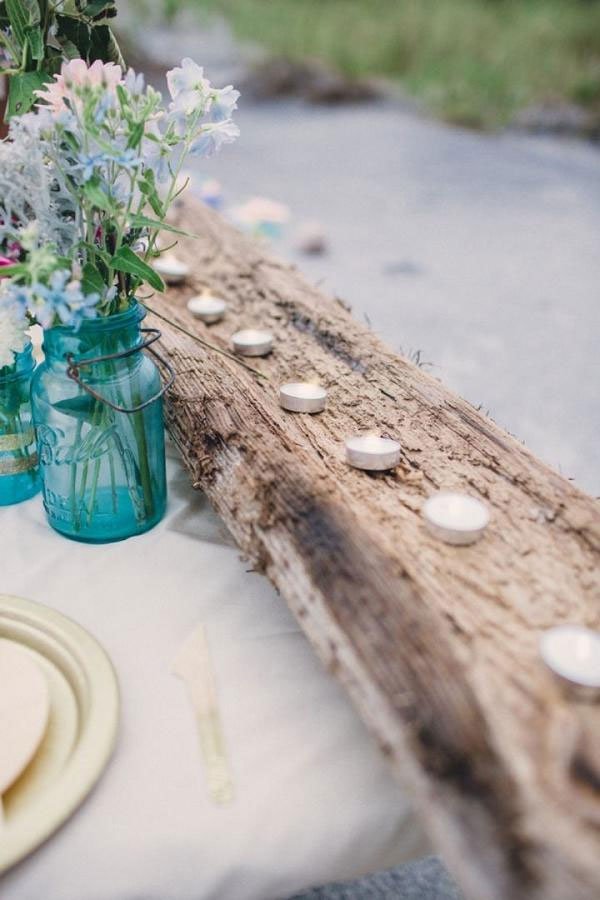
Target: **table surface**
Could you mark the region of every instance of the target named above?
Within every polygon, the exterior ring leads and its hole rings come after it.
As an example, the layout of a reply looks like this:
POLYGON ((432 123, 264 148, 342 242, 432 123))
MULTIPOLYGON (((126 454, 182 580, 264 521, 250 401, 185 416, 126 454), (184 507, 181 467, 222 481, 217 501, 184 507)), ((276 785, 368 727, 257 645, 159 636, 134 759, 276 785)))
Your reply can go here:
POLYGON ((18 506, 1 509, 2 563, 0 590, 49 605, 77 620, 101 641, 115 664, 123 694, 121 730, 115 755, 101 782, 76 815, 44 846, 2 879, 2 900, 148 900, 276 900, 315 884, 352 877, 428 853, 429 848, 404 792, 391 777, 378 751, 341 691, 320 664, 281 599, 262 576, 250 573, 202 494, 193 491, 177 459, 168 462, 170 493, 168 512, 163 522, 148 534, 112 545, 83 545, 66 540, 46 526, 40 496, 18 506), (172 674, 173 661, 186 638, 201 623, 206 629, 215 672, 219 704, 234 781, 234 801, 219 807, 209 798, 194 718, 183 683, 172 674))

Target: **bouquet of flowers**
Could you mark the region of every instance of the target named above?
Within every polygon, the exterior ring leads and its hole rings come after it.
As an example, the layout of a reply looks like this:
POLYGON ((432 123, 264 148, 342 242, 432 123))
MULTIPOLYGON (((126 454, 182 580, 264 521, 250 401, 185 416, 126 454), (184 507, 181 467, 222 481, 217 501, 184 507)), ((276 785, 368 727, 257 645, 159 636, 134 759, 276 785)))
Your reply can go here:
POLYGON ((45 329, 46 362, 35 374, 32 395, 44 485, 44 501, 52 525, 83 540, 103 540, 106 526, 123 519, 118 537, 144 530, 158 520, 164 508, 164 459, 155 455, 163 440, 158 372, 147 357, 135 352, 154 340, 141 341, 138 324, 144 315, 136 299, 144 287, 162 292, 164 284, 150 263, 158 254, 157 239, 161 231, 181 233, 166 221, 169 208, 182 189, 179 176, 188 156, 209 157, 239 135, 232 117, 239 95, 232 86, 215 90, 190 58, 167 74, 170 104, 131 69, 125 74, 117 64, 76 59, 62 65, 61 73, 37 92, 38 110, 11 120, 9 138, 0 147, 0 359, 6 367, 22 345, 25 327, 36 322, 45 329))
POLYGON ((123 311, 144 282, 160 292, 165 285, 147 261, 157 255, 156 242, 160 231, 178 232, 165 221, 169 209, 181 188, 177 188, 179 172, 188 156, 209 157, 239 135, 232 118, 239 94, 231 86, 216 91, 203 76, 203 70, 188 58, 166 75, 172 100, 167 110, 159 94, 130 69, 124 78, 120 66, 97 61, 89 67, 79 58, 63 65, 61 74, 39 92, 39 110, 13 120, 0 162, 0 246, 12 249, 13 260, 2 272, 11 279, 3 294, 10 305, 27 312, 45 328, 58 324, 77 326, 83 318, 123 311), (15 260, 15 247, 25 251, 15 260), (23 228, 29 231, 24 245, 23 228))

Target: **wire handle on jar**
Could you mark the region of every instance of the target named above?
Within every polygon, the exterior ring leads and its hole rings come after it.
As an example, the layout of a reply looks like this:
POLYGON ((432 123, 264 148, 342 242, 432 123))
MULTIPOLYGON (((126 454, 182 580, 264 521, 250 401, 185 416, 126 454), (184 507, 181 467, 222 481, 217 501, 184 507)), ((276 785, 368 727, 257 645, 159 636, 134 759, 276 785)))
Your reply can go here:
POLYGON ((161 338, 161 330, 154 328, 140 328, 142 333, 149 336, 139 345, 116 353, 104 355, 99 357, 79 360, 74 358, 72 353, 67 353, 65 357, 68 363, 66 373, 69 378, 77 383, 79 387, 95 399, 106 404, 115 411, 130 414, 141 411, 162 397, 173 384, 176 378, 176 374, 170 363, 161 356, 151 345, 161 338), (168 373, 168 378, 159 391, 149 399, 134 407, 122 407, 105 398, 80 379, 80 369, 84 367, 107 361, 126 358, 144 349, 148 350, 160 363, 168 373))

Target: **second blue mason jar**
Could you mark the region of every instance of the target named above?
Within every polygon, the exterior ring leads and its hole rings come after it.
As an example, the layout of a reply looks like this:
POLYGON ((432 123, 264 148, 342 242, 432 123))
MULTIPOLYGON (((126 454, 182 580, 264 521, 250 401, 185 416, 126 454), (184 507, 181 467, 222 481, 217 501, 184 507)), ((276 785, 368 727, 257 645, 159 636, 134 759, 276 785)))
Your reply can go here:
POLYGON ((32 353, 32 346, 29 342, 22 352, 15 353, 14 364, 0 369, 0 506, 17 503, 29 498, 38 492, 40 487, 37 456, 30 401, 30 384, 35 365, 32 353))

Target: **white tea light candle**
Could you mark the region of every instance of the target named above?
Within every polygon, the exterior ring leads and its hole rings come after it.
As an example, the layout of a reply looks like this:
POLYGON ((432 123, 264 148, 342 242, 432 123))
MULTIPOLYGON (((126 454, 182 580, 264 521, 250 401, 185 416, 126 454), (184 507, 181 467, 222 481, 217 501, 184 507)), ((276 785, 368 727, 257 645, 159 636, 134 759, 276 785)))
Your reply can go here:
POLYGON ((446 492, 442 491, 430 497, 423 506, 422 512, 430 532, 437 538, 449 544, 458 545, 466 545, 474 542, 481 538, 489 522, 490 516, 486 505, 476 498, 468 495, 452 492, 446 492))
POLYGON ((190 269, 187 264, 174 255, 167 254, 155 260, 153 265, 155 270, 164 280, 168 284, 177 284, 183 282, 189 274, 190 269))
POLYGON ((548 629, 540 638, 539 646, 540 654, 544 662, 553 673, 568 684, 600 693, 600 632, 578 625, 566 624, 548 629))
POLYGON ((207 294, 203 294, 192 297, 187 303, 187 308, 194 316, 209 324, 217 322, 221 320, 225 314, 226 310, 226 304, 223 299, 207 294))
POLYGON ((325 408, 327 395, 327 391, 322 387, 317 384, 298 382, 296 383, 288 383, 281 386, 279 397, 281 406, 288 411, 313 414, 320 412, 325 408))
POLYGON ((400 461, 401 445, 394 440, 372 435, 354 437, 347 440, 345 444, 347 462, 353 467, 369 471, 383 471, 396 467, 400 461))
POLYGON ((232 342, 235 352, 244 356, 264 356, 270 353, 273 347, 273 338, 270 332, 256 329, 247 329, 235 333, 232 337, 232 342))

